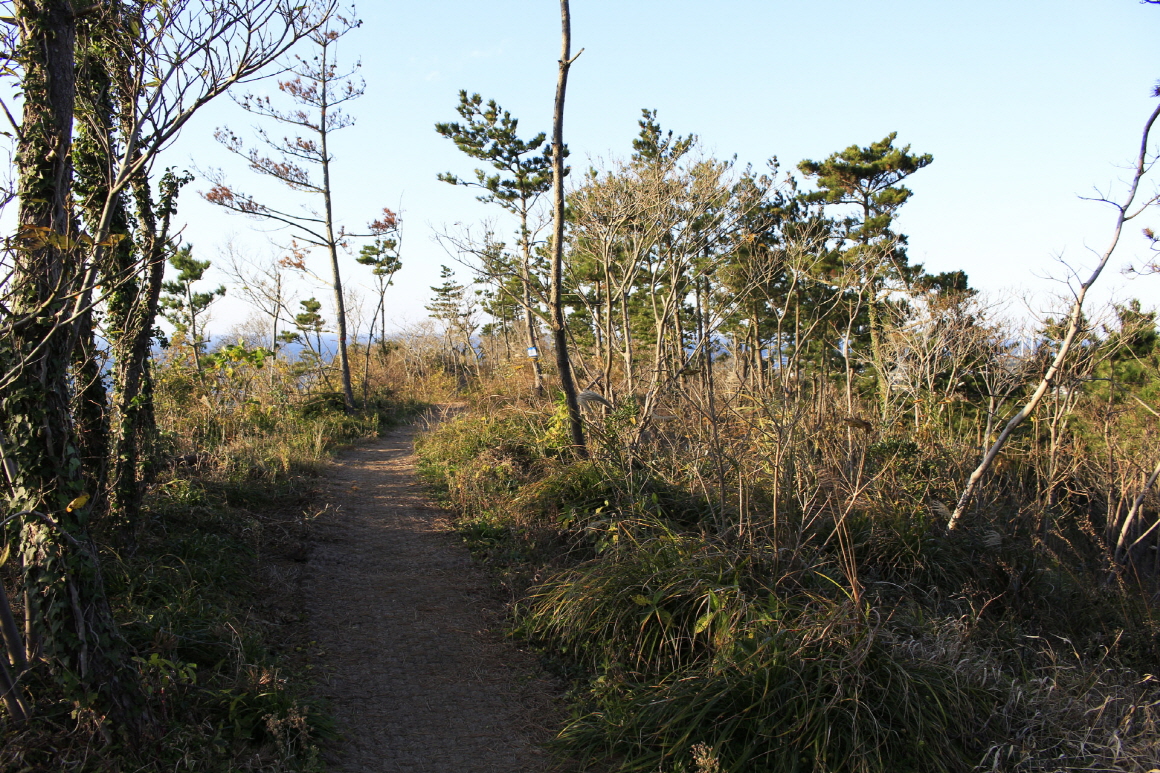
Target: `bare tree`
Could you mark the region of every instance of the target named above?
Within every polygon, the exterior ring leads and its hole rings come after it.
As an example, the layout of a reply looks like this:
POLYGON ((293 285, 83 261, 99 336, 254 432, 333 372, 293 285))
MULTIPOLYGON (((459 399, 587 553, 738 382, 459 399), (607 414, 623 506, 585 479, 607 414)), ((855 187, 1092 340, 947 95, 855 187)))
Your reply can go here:
POLYGON ((231 241, 220 252, 225 261, 221 268, 237 287, 243 297, 264 316, 269 318, 269 329, 268 338, 271 350, 278 350, 283 321, 288 323, 294 316, 290 309, 295 299, 287 284, 287 267, 277 260, 271 259, 261 262, 243 256, 231 241))
MULTIPOLYGON (((263 129, 258 130, 259 140, 273 155, 268 155, 256 148, 247 149, 239 137, 227 129, 219 129, 215 136, 229 151, 246 159, 251 169, 321 203, 321 208, 307 207, 298 213, 266 204, 228 186, 220 172, 212 175, 213 188, 203 194, 207 201, 236 212, 290 228, 296 242, 324 250, 328 256, 338 339, 338 351, 344 400, 348 410, 355 408, 348 351, 347 317, 338 253, 355 236, 336 222, 333 205, 331 134, 355 123, 341 106, 363 95, 366 85, 356 77, 359 65, 340 71, 337 59, 338 41, 362 23, 353 17, 333 14, 325 18, 317 18, 309 38, 317 53, 314 57, 295 56, 287 69, 290 77, 278 81, 279 90, 289 97, 294 106, 286 110, 276 106, 269 96, 246 95, 238 101, 246 111, 301 132, 298 136, 275 139, 263 129), (317 168, 319 177, 314 177, 308 167, 317 168)), ((394 214, 385 209, 383 218, 368 226, 372 235, 392 230, 394 214)))
POLYGON ((552 330, 558 371, 569 414, 571 437, 576 453, 583 457, 587 456, 582 420, 568 349, 568 335, 564 313, 563 290, 563 260, 565 229, 565 202, 564 179, 565 174, 563 128, 566 87, 570 67, 583 50, 571 57, 571 37, 569 0, 561 0, 561 54, 558 64, 558 76, 554 112, 551 152, 553 175, 553 224, 551 280, 549 308, 552 319, 552 330))
POLYGON ((661 218, 654 216, 654 211, 672 191, 663 188, 663 175, 643 174, 623 163, 602 174, 593 171, 573 195, 575 222, 573 229, 573 252, 569 264, 575 279, 592 284, 592 293, 581 293, 581 297, 597 300, 591 309, 603 351, 602 378, 611 398, 616 398, 616 388, 612 378, 614 355, 619 352, 623 376, 623 391, 630 395, 636 391, 635 344, 630 317, 630 295, 638 282, 648 254, 655 250, 667 227, 661 218))
MULTIPOLYGON (((1054 384, 1083 325, 1083 304, 1088 291, 1098 279, 1118 245, 1124 225, 1158 201, 1160 194, 1154 194, 1141 203, 1135 204, 1140 183, 1155 161, 1149 150, 1151 130, 1160 114, 1160 104, 1149 115, 1143 130, 1140 147, 1126 194, 1119 203, 1105 197, 1100 200, 1113 206, 1117 212, 1111 242, 1100 255, 1097 264, 1087 279, 1078 288, 1066 322, 1066 329, 1056 353, 1028 402, 1012 417, 971 475, 947 524, 949 531, 957 528, 982 479, 1016 428, 1034 412, 1054 384)), ((1160 96, 1160 87, 1155 95, 1160 96)))

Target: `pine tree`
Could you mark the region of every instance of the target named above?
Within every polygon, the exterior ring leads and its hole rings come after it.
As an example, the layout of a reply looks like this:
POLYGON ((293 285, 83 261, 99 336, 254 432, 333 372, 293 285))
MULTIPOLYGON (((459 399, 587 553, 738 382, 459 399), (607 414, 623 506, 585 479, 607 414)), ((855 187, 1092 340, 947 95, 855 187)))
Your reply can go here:
POLYGON ((432 318, 443 322, 448 349, 458 355, 457 359, 461 358, 466 366, 469 362, 473 364, 476 359, 474 347, 471 338, 475 331, 475 303, 466 286, 456 281, 453 270, 443 265, 440 274, 441 284, 431 287, 435 297, 425 307, 430 313, 432 318), (457 337, 462 338, 463 350, 459 349, 455 343, 457 337))
POLYGON ((816 178, 818 190, 802 196, 804 202, 854 206, 860 216, 848 216, 837 221, 843 237, 850 245, 841 256, 841 262, 861 275, 862 287, 868 295, 866 302, 872 355, 878 374, 878 389, 882 413, 885 419, 889 397, 889 385, 883 377, 886 367, 883 357, 881 338, 882 294, 884 288, 891 280, 908 288, 921 273, 921 266, 909 266, 906 254, 906 237, 893 231, 894 219, 899 209, 912 195, 912 191, 901 184, 905 179, 933 162, 933 155, 912 155, 909 145, 897 149, 893 144, 898 133, 891 133, 882 140, 863 147, 852 145, 822 161, 803 160, 798 167, 807 177, 816 178))
MULTIPOLYGON (((378 298, 375 314, 371 324, 372 335, 376 319, 380 326, 380 344, 385 346, 386 336, 386 317, 385 298, 387 288, 391 286, 395 274, 401 269, 399 225, 398 219, 392 212, 384 211, 383 232, 377 236, 373 243, 362 247, 356 260, 359 264, 369 266, 375 279, 378 298)), ((368 336, 368 355, 370 341, 368 336)))
POLYGON ((670 166, 676 163, 690 151, 697 142, 697 135, 678 136, 674 137, 673 131, 664 132, 658 122, 656 110, 642 109, 642 117, 638 122, 640 129, 639 136, 632 141, 632 163, 642 166, 670 166))
POLYGON ((303 339, 313 354, 320 360, 322 356, 321 334, 325 329, 325 318, 320 314, 321 304, 316 298, 312 297, 298 303, 304 309, 294 317, 294 325, 301 335, 293 340, 303 339), (315 335, 313 344, 310 339, 311 334, 315 335))
POLYGON ((198 261, 192 257, 192 245, 187 244, 173 253, 168 262, 179 272, 175 280, 163 282, 162 289, 167 294, 162 296, 160 303, 161 314, 172 324, 178 333, 187 334, 189 343, 193 350, 198 372, 202 373, 200 359, 205 343, 204 330, 198 327, 199 317, 219 298, 226 294, 225 286, 220 286, 207 292, 194 291, 193 285, 201 280, 205 272, 212 264, 208 261, 198 261))
MULTIPOLYGON (((517 137, 518 121, 493 100, 484 104, 480 94, 469 95, 461 89, 457 111, 466 123, 437 123, 436 132, 454 141, 457 147, 468 156, 488 162, 496 171, 495 175, 476 168, 474 181, 462 179, 451 173, 442 173, 437 178, 451 184, 480 188, 487 192, 477 198, 484 203, 496 203, 517 216, 519 223, 518 240, 521 258, 519 265, 519 301, 522 305, 526 344, 529 349, 538 347, 536 318, 538 310, 532 300, 544 283, 535 279, 529 215, 536 202, 551 186, 551 161, 542 150, 547 135, 540 133, 525 141, 517 137)), ((538 359, 532 358, 535 391, 540 395, 543 391, 543 375, 538 359)), ((499 293, 511 293, 505 288, 503 275, 495 275, 499 293)))

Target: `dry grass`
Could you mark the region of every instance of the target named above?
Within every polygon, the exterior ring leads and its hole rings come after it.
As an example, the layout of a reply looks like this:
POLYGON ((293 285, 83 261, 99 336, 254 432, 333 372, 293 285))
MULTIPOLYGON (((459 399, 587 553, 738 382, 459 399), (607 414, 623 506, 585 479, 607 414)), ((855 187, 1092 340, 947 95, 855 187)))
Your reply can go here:
MULTIPOLYGON (((712 427, 688 412, 643 435, 632 405, 590 423, 596 454, 591 462, 570 461, 562 450, 559 411, 493 398, 428 436, 421 445, 424 473, 460 513, 463 536, 511 587, 519 631, 575 682, 575 719, 558 739, 567 752, 626 771, 959 771, 1152 770, 1157 756, 1155 680, 1133 670, 1154 655, 1153 617, 1132 586, 1110 586, 1076 562, 1091 546, 1028 539, 995 512, 953 539, 940 532, 940 504, 953 495, 948 479, 964 459, 936 435, 875 434, 833 429, 813 416, 759 403, 712 427)), ((999 486, 1019 485, 1020 469, 1008 467, 999 486)))

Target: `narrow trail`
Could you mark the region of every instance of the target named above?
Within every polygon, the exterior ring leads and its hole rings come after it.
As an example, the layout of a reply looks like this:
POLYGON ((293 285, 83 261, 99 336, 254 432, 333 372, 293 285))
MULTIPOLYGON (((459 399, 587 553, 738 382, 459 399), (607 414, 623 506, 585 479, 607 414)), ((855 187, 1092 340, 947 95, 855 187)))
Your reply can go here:
POLYGON ((310 636, 322 652, 314 661, 321 674, 319 692, 331 702, 343 739, 327 756, 329 770, 350 773, 539 773, 553 769, 549 755, 538 747, 551 734, 548 726, 559 714, 551 682, 538 671, 534 658, 501 637, 502 605, 490 591, 488 581, 452 532, 449 514, 429 502, 415 477, 413 449, 415 427, 406 427, 341 456, 330 468, 322 497, 332 506, 317 519, 302 588, 310 620, 310 636))

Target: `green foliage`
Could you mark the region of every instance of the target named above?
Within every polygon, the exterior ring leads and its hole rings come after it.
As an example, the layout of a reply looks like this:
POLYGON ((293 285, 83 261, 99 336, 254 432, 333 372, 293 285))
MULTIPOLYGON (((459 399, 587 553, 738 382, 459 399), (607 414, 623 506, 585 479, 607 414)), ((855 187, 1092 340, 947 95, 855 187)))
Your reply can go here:
POLYGON ((337 446, 367 437, 415 413, 422 406, 378 392, 360 413, 348 414, 334 395, 299 393, 311 380, 293 365, 263 349, 231 344, 206 357, 204 377, 199 377, 182 334, 155 365, 157 407, 169 462, 147 497, 141 519, 131 533, 108 521, 94 537, 102 550, 103 585, 124 640, 125 664, 141 687, 144 743, 132 744, 123 729, 105 720, 96 701, 38 681, 30 685, 37 718, 23 733, 8 733, 0 747, 0 768, 18 770, 135 770, 139 769, 321 771, 318 744, 335 733, 325 709, 309 699, 303 653, 311 649, 296 600, 279 583, 268 583, 268 561, 296 554, 309 531, 307 479, 337 446))
POLYGON ((509 211, 526 214, 531 202, 550 188, 552 172, 550 158, 544 153, 536 153, 544 144, 546 134, 540 133, 525 141, 518 138, 518 121, 491 99, 484 105, 481 95, 460 90, 457 111, 466 123, 437 123, 435 128, 439 134, 454 141, 458 149, 470 157, 488 162, 497 172, 493 175, 481 169, 475 169, 475 181, 466 181, 450 173, 442 173, 437 178, 451 184, 482 188, 486 192, 478 198, 485 203, 496 202, 509 211))
POLYGON ((642 118, 638 123, 640 127, 639 136, 632 141, 633 153, 632 159, 635 163, 643 165, 652 164, 660 165, 676 163, 691 150, 698 140, 696 135, 674 137, 672 129, 665 134, 656 120, 657 110, 642 109, 642 118))
POLYGON ((322 304, 316 298, 312 297, 298 303, 304 310, 295 316, 294 321, 295 327, 304 335, 314 334, 317 339, 325 329, 325 320, 319 313, 322 304))
POLYGON ((614 758, 616 771, 690 771, 695 748, 711 748, 720 771, 786 772, 863 771, 969 771, 984 745, 977 730, 1001 703, 1000 691, 970 684, 972 676, 953 663, 935 663, 909 654, 904 642, 890 642, 843 609, 820 607, 742 642, 733 657, 676 670, 655 681, 605 680, 591 688, 591 710, 575 719, 561 734, 559 743, 590 758, 614 758))
POLYGON ((802 196, 807 202, 853 205, 862 210, 862 218, 846 220, 847 239, 865 245, 878 240, 895 236, 890 230, 894 215, 913 193, 900 182, 915 172, 929 165, 934 159, 930 154, 918 155, 911 154, 909 145, 897 149, 893 144, 898 134, 893 131, 882 140, 863 147, 853 145, 821 162, 805 160, 798 167, 806 176, 816 178, 819 190, 802 196))
MULTIPOLYGON (((318 742, 334 736, 333 724, 321 706, 306 698, 306 682, 287 667, 285 633, 255 619, 283 613, 270 606, 273 591, 264 584, 265 566, 259 555, 283 551, 279 536, 287 533, 284 512, 299 510, 303 491, 298 483, 267 485, 248 482, 245 503, 237 502, 229 484, 185 468, 165 477, 147 500, 139 533, 130 548, 106 547, 101 557, 104 583, 144 697, 141 708, 152 718, 135 744, 83 704, 56 699, 52 689, 36 690, 37 720, 23 734, 8 734, 0 748, 0 766, 7 770, 182 770, 199 771, 240 770, 257 760, 267 770, 318 770, 318 742)), ((124 540, 124 536, 100 534, 101 543, 112 546, 124 540)), ((290 527, 299 532, 305 525, 300 519, 290 527)))
POLYGON ((722 770, 965 770, 980 741, 970 736, 1001 698, 945 665, 916 659, 891 630, 873 630, 832 578, 842 576, 824 563, 812 567, 776 552, 764 553, 680 531, 654 481, 634 493, 598 462, 561 464, 552 458, 552 434, 523 418, 472 416, 442 426, 419 446, 425 471, 465 513, 460 529, 479 554, 511 573, 513 548, 524 545, 522 564, 587 559, 527 589, 517 613, 519 628, 557 662, 574 664, 590 677, 578 694, 580 712, 559 738, 568 754, 618 760, 621 770, 686 770, 694 747, 712 747, 722 770), (544 531, 555 535, 555 550, 544 553, 544 531))
POLYGON ((1156 328, 1156 310, 1143 310, 1139 300, 1131 299, 1128 303, 1115 305, 1116 322, 1113 329, 1106 331, 1105 347, 1109 350, 1111 370, 1117 381, 1136 387, 1154 386, 1160 362, 1158 362, 1160 338, 1156 328))
POLYGON ((383 278, 389 286, 391 277, 401 268, 401 261, 398 253, 399 247, 399 242, 397 238, 380 236, 373 242, 360 248, 360 253, 356 259, 360 264, 370 266, 375 277, 383 278))
POLYGON ((264 628, 249 621, 252 608, 267 591, 260 578, 264 576, 257 554, 260 545, 277 550, 277 545, 262 536, 266 524, 282 507, 294 507, 300 495, 293 486, 268 487, 257 499, 264 501, 263 510, 242 510, 230 504, 229 488, 216 482, 178 476, 167 482, 149 502, 145 515, 154 532, 139 541, 135 554, 118 556, 107 568, 111 594, 120 607, 119 617, 133 621, 125 630, 149 686, 156 691, 167 724, 174 735, 171 754, 184 754, 181 728, 201 726, 202 744, 223 763, 248 746, 304 763, 317 755, 316 743, 333 731, 323 712, 304 698, 303 684, 291 684, 280 672, 280 657, 270 648, 278 644, 264 628), (275 734, 286 723, 296 727, 297 735, 280 749, 275 734))
POLYGON ((464 324, 467 313, 465 308, 467 301, 466 286, 456 281, 454 271, 444 264, 440 272, 441 285, 430 287, 434 294, 432 301, 425 306, 432 318, 442 321, 451 329, 456 329, 464 324))
POLYGON ((205 367, 211 372, 220 373, 225 379, 230 380, 238 379, 244 374, 252 379, 255 372, 263 368, 267 359, 273 356, 274 352, 263 347, 250 348, 241 340, 235 344, 226 344, 206 358, 205 367))
MULTIPOLYGON (((488 277, 494 289, 477 291, 483 298, 484 311, 500 321, 484 328, 485 337, 501 333, 506 343, 518 319, 523 319, 526 346, 537 346, 535 317, 547 283, 545 260, 532 248, 533 230, 529 225, 529 216, 540 197, 550 189, 553 174, 550 149, 540 152, 546 136, 541 133, 526 141, 517 137, 518 121, 491 100, 484 106, 481 96, 460 91, 457 111, 466 123, 437 123, 436 132, 454 141, 459 149, 470 157, 489 163, 496 173, 477 168, 474 182, 462 179, 451 173, 439 174, 438 179, 451 184, 479 188, 486 192, 477 198, 484 203, 495 202, 518 218, 518 257, 507 252, 504 243, 496 240, 489 228, 481 244, 463 245, 480 257, 482 273, 488 277)), ((436 300, 428 307, 436 318, 464 320, 458 326, 465 329, 465 355, 471 347, 470 339, 476 323, 467 321, 473 310, 470 304, 454 303, 448 294, 452 289, 446 281, 441 288, 435 288, 436 300)), ((538 362, 532 361, 536 392, 542 392, 542 374, 538 362)))
POLYGON ((211 265, 209 261, 198 261, 192 257, 192 245, 187 244, 172 253, 169 258, 170 265, 179 272, 176 279, 164 282, 162 288, 165 293, 160 299, 160 313, 180 333, 188 333, 192 344, 199 349, 205 341, 197 324, 199 316, 218 298, 227 292, 224 286, 205 292, 194 291, 193 285, 202 279, 205 272, 211 265))
POLYGON ((645 678, 660 675, 729 650, 750 615, 752 605, 763 606, 761 599, 754 595, 743 562, 704 540, 676 535, 654 521, 591 521, 584 527, 601 532, 601 556, 558 574, 531 591, 521 608, 521 629, 558 653, 594 669, 645 678))
POLYGON ((334 448, 377 434, 415 414, 420 407, 416 401, 399 399, 387 390, 372 386, 363 410, 346 413, 342 395, 319 380, 319 369, 327 366, 322 360, 291 362, 261 347, 251 348, 241 343, 225 345, 203 359, 204 374, 199 375, 182 337, 178 335, 155 368, 157 414, 164 433, 165 450, 172 458, 195 456, 202 466, 235 481, 253 480, 280 481, 299 474, 312 474, 334 448))
MULTIPOLYGON (((912 195, 906 180, 933 162, 889 136, 796 166, 812 190, 783 175, 775 157, 764 174, 696 154, 697 138, 662 130, 655 111, 644 110, 631 159, 588 172, 569 197, 565 282, 566 330, 578 372, 585 372, 589 462, 571 459, 568 415, 561 402, 512 400, 510 385, 487 384, 487 361, 472 374, 489 393, 487 415, 464 417, 430 434, 420 449, 428 478, 460 513, 461 534, 512 591, 517 629, 573 682, 574 718, 559 738, 562 749, 598 765, 624 771, 914 771, 1126 769, 1152 766, 1160 702, 1150 672, 1160 650, 1156 510, 1160 351, 1155 312, 1130 301, 1101 329, 1090 310, 1067 361, 1052 374, 1036 413, 1014 433, 975 494, 970 526, 947 530, 952 508, 976 461, 1028 398, 1061 343, 1066 318, 1045 318, 1032 334, 1003 321, 976 296, 963 269, 930 274, 910 262, 897 217, 912 195)), ((496 166, 466 183, 514 212, 523 201, 500 148, 516 141, 514 121, 495 104, 463 92, 458 123, 437 127, 466 153, 496 166)), ((492 284, 484 309, 506 337, 532 289, 527 225, 522 227, 523 263, 490 233, 469 251, 492 284)), ((496 380, 513 375, 510 362, 492 369, 496 380)), ((459 290, 445 271, 444 295, 459 290)))
POLYGON ((607 555, 558 574, 530 591, 520 613, 520 630, 559 657, 583 663, 596 677, 581 696, 580 713, 562 732, 558 741, 570 754, 619 760, 617 771, 680 770, 696 745, 712 748, 723 771, 842 770, 966 771, 985 745, 980 730, 1005 697, 997 685, 987 685, 985 671, 914 655, 917 640, 869 623, 826 574, 779 564, 779 557, 673 533, 654 523, 617 523, 617 540, 607 555))

